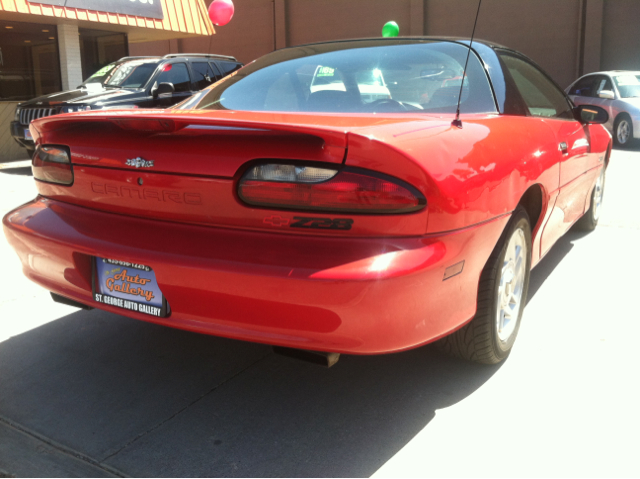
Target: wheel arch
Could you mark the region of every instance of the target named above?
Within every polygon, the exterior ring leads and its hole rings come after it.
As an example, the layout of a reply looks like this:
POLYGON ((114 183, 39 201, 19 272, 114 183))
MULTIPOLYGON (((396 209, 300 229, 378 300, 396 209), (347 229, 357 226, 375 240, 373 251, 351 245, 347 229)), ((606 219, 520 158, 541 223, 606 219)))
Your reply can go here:
POLYGON ((524 193, 520 199, 517 206, 523 206, 529 217, 532 235, 532 242, 538 231, 543 215, 542 214, 544 203, 544 194, 543 187, 539 184, 533 184, 524 193))

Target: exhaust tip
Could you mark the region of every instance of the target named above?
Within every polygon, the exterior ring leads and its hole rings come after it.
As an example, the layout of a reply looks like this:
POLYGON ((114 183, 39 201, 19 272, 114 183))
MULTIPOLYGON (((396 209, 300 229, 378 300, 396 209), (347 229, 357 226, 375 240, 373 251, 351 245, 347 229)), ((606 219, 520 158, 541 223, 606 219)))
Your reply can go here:
POLYGON ((276 354, 308 362, 329 368, 336 364, 340 357, 339 353, 304 350, 283 347, 273 346, 273 352, 276 354))

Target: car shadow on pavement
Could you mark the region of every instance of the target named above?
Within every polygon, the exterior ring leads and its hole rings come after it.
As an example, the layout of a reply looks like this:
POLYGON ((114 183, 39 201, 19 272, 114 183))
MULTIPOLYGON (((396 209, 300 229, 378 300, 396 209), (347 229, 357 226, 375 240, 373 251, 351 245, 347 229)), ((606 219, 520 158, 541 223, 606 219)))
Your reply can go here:
MULTIPOLYGON (((78 311, 0 343, 0 420, 46 438, 69 452, 76 451, 105 466, 133 476, 310 476, 370 476, 431 422, 436 411, 459 402, 483 385, 500 367, 473 364, 438 353, 433 346, 382 356, 344 356, 331 370, 273 354, 271 347, 186 332, 96 311, 78 311)), ((6 321, 17 321, 21 318, 2 318, 6 321)))
POLYGON ((0 173, 3 174, 15 175, 28 176, 33 176, 32 169, 31 167, 21 167, 17 168, 12 168, 0 169, 0 173))
POLYGON ((527 298, 527 304, 529 303, 546 280, 561 262, 569 253, 573 248, 575 242, 591 233, 572 229, 570 229, 566 234, 562 236, 540 262, 536 266, 531 272, 530 280, 527 298))

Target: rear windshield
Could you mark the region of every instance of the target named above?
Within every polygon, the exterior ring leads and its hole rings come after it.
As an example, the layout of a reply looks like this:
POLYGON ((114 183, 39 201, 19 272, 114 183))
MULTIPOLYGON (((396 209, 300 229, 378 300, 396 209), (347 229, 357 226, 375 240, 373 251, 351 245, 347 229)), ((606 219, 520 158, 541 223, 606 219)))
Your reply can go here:
POLYGON ((92 83, 100 83, 105 86, 125 88, 141 88, 146 84, 158 65, 158 61, 142 61, 138 60, 136 61, 129 61, 121 63, 113 63, 106 66, 101 69, 84 82, 82 86, 92 83))
POLYGON ((493 113, 497 111, 486 73, 475 54, 471 54, 464 82, 462 78, 468 47, 453 42, 402 40, 389 41, 369 40, 304 46, 280 50, 261 58, 199 94, 196 100, 184 105, 197 109, 294 112, 394 112, 455 113, 462 85, 461 113, 493 113))
POLYGON ((617 75, 613 77, 621 97, 626 98, 640 97, 640 75, 634 74, 626 74, 622 75, 617 75))

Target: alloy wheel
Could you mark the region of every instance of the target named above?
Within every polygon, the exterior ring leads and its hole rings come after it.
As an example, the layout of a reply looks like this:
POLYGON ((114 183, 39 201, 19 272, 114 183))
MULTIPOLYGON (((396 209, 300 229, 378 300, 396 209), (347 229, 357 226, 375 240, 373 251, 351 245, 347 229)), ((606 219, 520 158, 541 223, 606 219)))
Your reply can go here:
POLYGON ((603 198, 604 186, 604 169, 603 169, 597 180, 596 184, 594 188, 593 207, 594 208, 593 215, 593 220, 598 221, 600 215, 603 198))
POLYGON ((498 339, 502 342, 507 342, 513 334, 517 325, 524 290, 527 248, 524 231, 519 228, 513 232, 506 249, 500 277, 500 283, 498 291, 496 323, 498 339))
POLYGON ((622 119, 618 124, 616 132, 616 136, 619 144, 626 144, 629 139, 630 130, 630 126, 628 120, 622 119))

